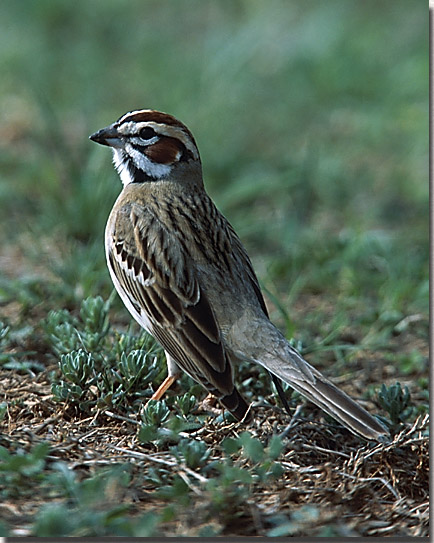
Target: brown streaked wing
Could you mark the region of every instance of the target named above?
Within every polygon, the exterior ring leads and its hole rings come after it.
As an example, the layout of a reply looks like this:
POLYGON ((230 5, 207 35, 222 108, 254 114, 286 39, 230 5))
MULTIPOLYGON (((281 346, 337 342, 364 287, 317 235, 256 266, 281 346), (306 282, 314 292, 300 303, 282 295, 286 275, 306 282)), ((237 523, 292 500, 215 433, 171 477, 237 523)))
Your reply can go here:
POLYGON ((249 257, 241 241, 230 223, 227 223, 228 229, 228 233, 231 238, 232 245, 234 248, 234 252, 239 260, 240 260, 241 268, 246 271, 248 280, 249 280, 260 304, 262 309, 268 318, 268 311, 260 288, 258 280, 249 257))
MULTIPOLYGON (((118 238, 109 259, 115 274, 133 306, 144 312, 152 325, 152 333, 162 346, 174 359, 183 370, 206 387, 208 383, 222 394, 230 394, 233 390, 232 370, 223 346, 219 329, 211 307, 203 290, 197 300, 198 284, 192 289, 188 281, 185 289, 178 283, 178 292, 169 286, 169 278, 160 271, 165 268, 154 261, 159 255, 154 251, 154 258, 147 262, 141 259, 137 254, 133 257, 124 244, 118 238), (138 276, 134 274, 134 268, 141 269, 143 273, 138 276), (194 293, 194 300, 188 299, 188 292, 194 293), (136 264, 139 258, 140 264, 136 264)), ((138 252, 143 254, 146 243, 143 228, 140 230, 142 246, 138 252)), ((172 281, 176 274, 171 274, 172 281)))

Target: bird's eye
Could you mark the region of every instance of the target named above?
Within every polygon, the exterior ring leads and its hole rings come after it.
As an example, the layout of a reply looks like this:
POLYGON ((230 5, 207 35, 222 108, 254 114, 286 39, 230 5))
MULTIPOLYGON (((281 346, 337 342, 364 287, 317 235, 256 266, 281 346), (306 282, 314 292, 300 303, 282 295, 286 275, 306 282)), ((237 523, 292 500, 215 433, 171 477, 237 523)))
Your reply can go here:
POLYGON ((153 128, 149 127, 145 127, 140 130, 139 135, 140 138, 146 140, 153 138, 156 134, 153 128))

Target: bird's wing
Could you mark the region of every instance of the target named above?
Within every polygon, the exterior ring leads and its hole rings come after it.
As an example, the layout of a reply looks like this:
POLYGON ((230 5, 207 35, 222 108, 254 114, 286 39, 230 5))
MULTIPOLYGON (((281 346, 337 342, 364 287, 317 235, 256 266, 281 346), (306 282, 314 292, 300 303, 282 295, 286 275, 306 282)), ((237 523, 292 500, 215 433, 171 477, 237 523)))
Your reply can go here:
POLYGON ((258 280, 249 257, 241 241, 230 223, 227 224, 228 233, 230 237, 234 255, 239 259, 239 269, 242 269, 246 272, 245 281, 250 283, 261 307, 266 316, 269 317, 268 312, 260 287, 258 280))
POLYGON ((194 266, 189 261, 189 249, 180 236, 169 230, 151 211, 137 204, 133 204, 119 213, 123 220, 117 221, 108 244, 108 263, 124 294, 143 321, 150 332, 184 371, 211 391, 215 390, 218 396, 230 394, 234 389, 231 367, 222 342, 221 333, 214 314, 204 291, 200 286, 194 266))

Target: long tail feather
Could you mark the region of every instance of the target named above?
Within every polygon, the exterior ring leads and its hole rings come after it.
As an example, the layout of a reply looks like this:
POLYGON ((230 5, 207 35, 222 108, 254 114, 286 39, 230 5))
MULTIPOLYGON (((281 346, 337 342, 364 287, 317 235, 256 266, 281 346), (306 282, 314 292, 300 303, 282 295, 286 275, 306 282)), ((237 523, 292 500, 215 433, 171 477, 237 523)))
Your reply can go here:
POLYGON ((345 393, 316 371, 315 374, 316 379, 314 384, 304 381, 291 382, 287 383, 353 432, 366 438, 381 441, 385 438, 387 431, 381 423, 345 393))
POLYGON ((263 318, 256 327, 254 322, 250 321, 251 327, 250 331, 254 333, 254 338, 243 344, 242 349, 236 351, 237 357, 244 357, 261 365, 274 375, 306 397, 354 433, 368 439, 384 441, 389 433, 382 423, 371 415, 363 408, 307 362, 302 357, 270 322, 264 324, 263 318))

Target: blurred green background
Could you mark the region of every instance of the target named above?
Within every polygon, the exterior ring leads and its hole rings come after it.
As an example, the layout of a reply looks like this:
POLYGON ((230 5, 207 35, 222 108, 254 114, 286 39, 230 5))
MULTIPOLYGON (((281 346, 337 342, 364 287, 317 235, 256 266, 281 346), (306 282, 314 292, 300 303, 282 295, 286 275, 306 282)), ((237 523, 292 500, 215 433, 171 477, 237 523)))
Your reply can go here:
POLYGON ((104 223, 121 186, 111 164, 110 152, 91 143, 87 136, 133 108, 155 108, 175 115, 193 131, 200 150, 207 189, 245 242, 272 307, 273 318, 290 333, 302 334, 312 318, 325 327, 323 305, 332 304, 334 315, 341 310, 371 333, 371 326, 395 325, 409 314, 426 315, 428 298, 428 14, 425 3, 417 1, 281 0, 74 0, 3 0, 0 7, 0 116, 1 301, 17 298, 27 307, 55 300, 57 305, 74 306, 86 295, 109 295, 112 289, 103 256, 104 223), (310 315, 312 307, 318 308, 317 317, 310 315))

